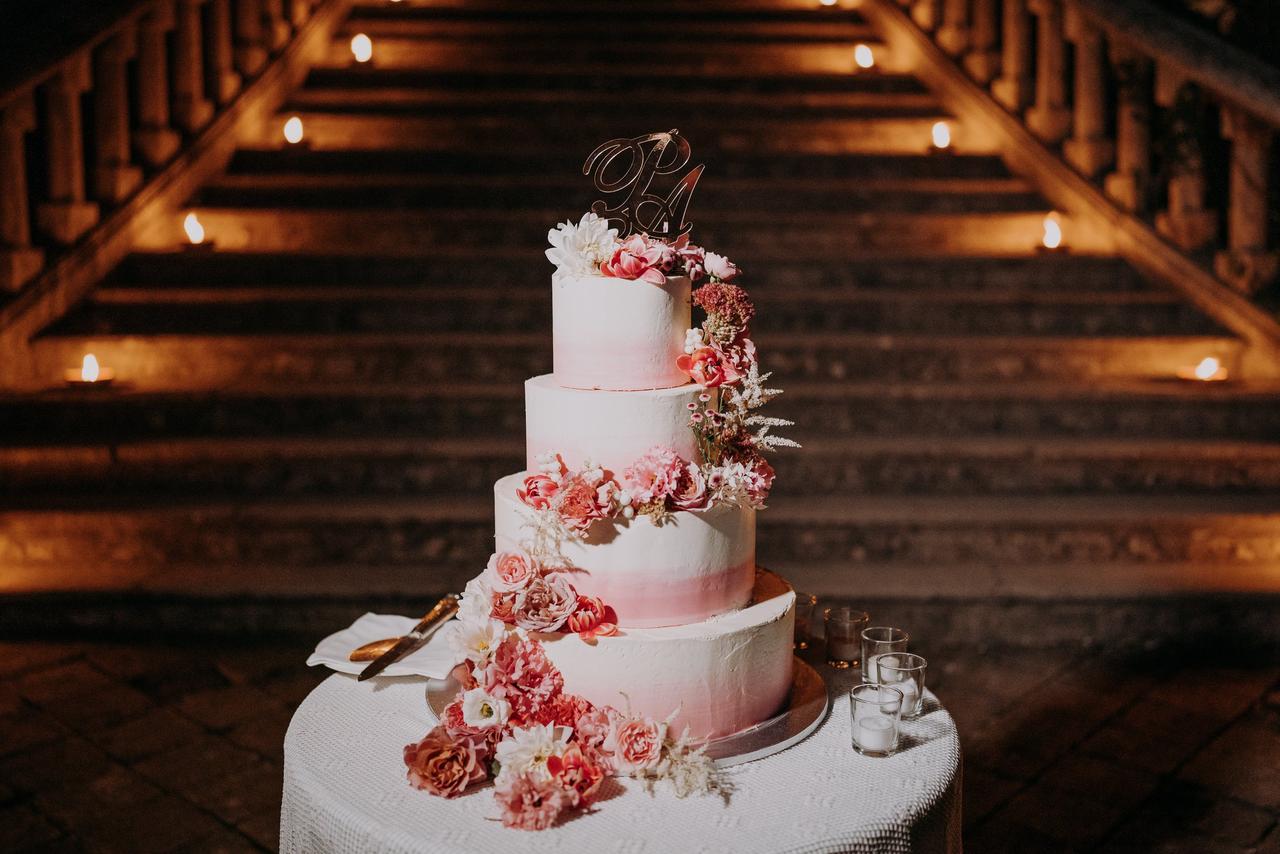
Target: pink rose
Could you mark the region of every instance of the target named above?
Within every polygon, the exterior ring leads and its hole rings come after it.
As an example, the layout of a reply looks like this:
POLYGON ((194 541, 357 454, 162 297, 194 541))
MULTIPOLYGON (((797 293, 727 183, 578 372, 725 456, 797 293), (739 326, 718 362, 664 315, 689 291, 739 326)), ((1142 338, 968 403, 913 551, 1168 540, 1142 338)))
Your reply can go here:
POLYGON ((539 510, 546 509, 559 491, 560 487, 556 480, 546 474, 540 473, 527 475, 522 486, 516 492, 518 499, 526 505, 539 510))
POLYGON ((497 648, 478 679, 478 683, 489 693, 507 700, 512 710, 511 723, 516 724, 532 719, 546 703, 553 701, 563 690, 563 677, 546 656, 541 644, 530 638, 522 638, 510 633, 497 648))
POLYGON ((674 451, 668 448, 655 447, 625 470, 623 474, 624 481, 633 494, 633 499, 641 504, 657 500, 664 500, 675 492, 684 463, 674 451))
POLYGON ((666 733, 666 724, 639 718, 618 718, 614 724, 603 746, 604 750, 611 754, 618 773, 629 774, 652 768, 660 761, 666 733))
POLYGON ((689 461, 684 467, 678 479, 675 490, 671 497, 673 503, 678 509, 691 510, 706 508, 709 497, 706 481, 699 466, 689 461))
POLYGON ((598 636, 609 636, 617 633, 616 616, 612 609, 599 598, 579 595, 577 609, 568 619, 566 625, 569 631, 577 633, 586 640, 593 640, 598 636))
POLYGON ((559 629, 576 609, 578 600, 577 593, 566 573, 554 573, 535 579, 517 594, 514 610, 515 624, 529 631, 553 632, 559 629))
POLYGON ((540 569, 532 557, 524 551, 511 551, 492 554, 486 570, 485 580, 495 592, 508 592, 519 591, 540 575, 540 569))
POLYGON ((741 271, 735 264, 725 257, 711 252, 706 252, 704 264, 706 271, 710 276, 723 282, 730 282, 738 276, 741 271))
POLYGON ((674 249, 657 241, 651 242, 641 235, 637 234, 627 239, 615 252, 612 258, 601 264, 601 275, 632 280, 641 280, 658 285, 665 284, 666 278, 665 271, 670 269, 675 260, 674 249))
POLYGON ((473 783, 485 779, 487 775, 482 759, 475 746, 469 739, 451 739, 442 727, 436 727, 418 743, 407 745, 404 749, 404 761, 408 769, 407 775, 410 782, 416 789, 424 789, 434 795, 450 798, 460 795, 473 783))
POLYGON ((711 346, 705 346, 696 350, 691 354, 683 354, 677 358, 677 367, 688 374, 695 382, 707 388, 711 388, 734 382, 740 378, 740 374, 719 349, 711 346))
POLYGON ((572 805, 572 799, 554 778, 540 779, 528 774, 515 775, 495 791, 495 798, 502 811, 501 820, 505 827, 524 830, 543 830, 552 826, 565 808, 572 805))
POLYGON ((516 621, 514 612, 516 604, 517 593, 513 591, 499 592, 495 590, 492 594, 492 606, 490 616, 495 619, 511 625, 516 621))
POLYGON ((603 488, 607 481, 597 484, 590 483, 580 474, 567 481, 560 493, 556 504, 556 508, 561 518, 570 527, 576 530, 585 532, 593 521, 607 517, 611 508, 611 500, 612 490, 603 488))
POLYGON ((584 753, 578 744, 572 742, 561 755, 553 755, 547 758, 547 770, 551 777, 568 796, 573 807, 589 805, 604 778, 604 771, 584 753))

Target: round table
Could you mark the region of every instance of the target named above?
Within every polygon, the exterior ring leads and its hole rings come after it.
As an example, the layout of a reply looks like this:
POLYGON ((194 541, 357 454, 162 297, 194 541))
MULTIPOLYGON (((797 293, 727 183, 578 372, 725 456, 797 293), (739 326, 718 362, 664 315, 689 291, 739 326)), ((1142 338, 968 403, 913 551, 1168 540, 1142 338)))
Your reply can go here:
POLYGON ((440 852, 444 854, 511 852, 624 852, 630 854, 694 852, 960 852, 961 753, 954 721, 929 693, 925 715, 903 723, 903 748, 890 758, 865 758, 851 749, 848 676, 822 667, 832 698, 830 714, 808 739, 778 754, 726 770, 733 789, 727 801, 715 795, 678 799, 661 785, 652 796, 636 781, 620 778, 591 813, 580 814, 545 832, 526 832, 502 827, 489 785, 448 801, 411 788, 402 761, 402 746, 418 739, 436 723, 425 702, 425 681, 418 679, 379 679, 363 685, 350 676, 334 675, 316 688, 296 711, 286 735, 280 848, 284 852, 440 852))

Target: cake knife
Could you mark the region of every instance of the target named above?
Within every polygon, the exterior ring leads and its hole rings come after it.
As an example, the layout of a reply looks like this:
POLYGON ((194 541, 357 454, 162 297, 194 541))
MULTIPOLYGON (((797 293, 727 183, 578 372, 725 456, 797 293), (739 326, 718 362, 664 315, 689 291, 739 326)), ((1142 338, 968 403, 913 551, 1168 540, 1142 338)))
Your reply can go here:
POLYGON ((457 612, 460 598, 457 594, 450 593, 439 600, 427 613, 411 632, 403 636, 389 649, 369 664, 358 676, 358 681, 364 681, 377 675, 390 665, 401 658, 428 637, 437 628, 457 612))

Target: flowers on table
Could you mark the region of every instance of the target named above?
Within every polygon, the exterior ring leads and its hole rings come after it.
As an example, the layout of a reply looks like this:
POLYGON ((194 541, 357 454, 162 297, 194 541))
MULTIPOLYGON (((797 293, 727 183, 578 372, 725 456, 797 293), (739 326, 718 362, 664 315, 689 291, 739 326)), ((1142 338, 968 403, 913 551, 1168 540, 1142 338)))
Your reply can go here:
POLYGON ((595 275, 660 285, 670 276, 688 276, 695 287, 703 283, 731 282, 739 276, 740 269, 728 258, 688 243, 686 235, 673 244, 640 232, 619 241, 618 231, 593 212, 588 212, 575 224, 569 220, 548 231, 548 240, 551 246, 544 254, 556 267, 555 277, 583 275, 595 275))

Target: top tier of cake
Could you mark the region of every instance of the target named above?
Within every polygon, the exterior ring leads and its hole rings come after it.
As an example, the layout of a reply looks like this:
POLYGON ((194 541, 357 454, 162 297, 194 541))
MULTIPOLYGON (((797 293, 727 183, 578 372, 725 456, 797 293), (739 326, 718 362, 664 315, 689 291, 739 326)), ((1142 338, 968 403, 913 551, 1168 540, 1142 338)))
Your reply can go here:
POLYGON ((553 331, 554 381, 568 388, 624 391, 669 388, 688 384, 690 378, 675 365, 691 320, 691 284, 688 276, 667 277, 664 285, 596 275, 558 276, 553 279, 553 331))

